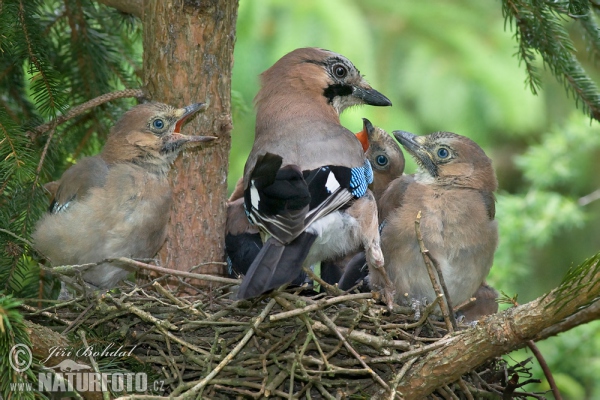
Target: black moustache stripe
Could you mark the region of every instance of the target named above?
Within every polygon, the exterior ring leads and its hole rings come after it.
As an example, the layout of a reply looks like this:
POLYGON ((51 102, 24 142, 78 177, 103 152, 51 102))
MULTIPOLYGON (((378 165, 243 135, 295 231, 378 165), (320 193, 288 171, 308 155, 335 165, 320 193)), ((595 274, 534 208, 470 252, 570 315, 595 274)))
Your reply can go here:
POLYGON ((352 87, 348 85, 338 84, 334 84, 328 86, 324 91, 324 95, 328 100, 329 103, 332 103, 335 97, 339 97, 348 96, 352 94, 352 87))

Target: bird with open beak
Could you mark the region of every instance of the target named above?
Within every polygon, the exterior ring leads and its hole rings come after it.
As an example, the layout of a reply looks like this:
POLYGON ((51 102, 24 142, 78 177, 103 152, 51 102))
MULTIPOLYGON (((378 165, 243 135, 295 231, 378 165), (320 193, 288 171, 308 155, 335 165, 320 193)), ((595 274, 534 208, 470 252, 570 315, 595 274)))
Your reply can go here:
POLYGON ((213 136, 190 136, 181 133, 182 122, 206 106, 200 102, 178 109, 162 103, 153 102, 138 105, 126 112, 113 128, 101 153, 95 156, 82 159, 65 171, 59 181, 51 186, 55 192, 48 211, 37 224, 32 236, 35 248, 55 266, 94 263, 99 264, 84 271, 82 277, 85 282, 98 288, 112 288, 127 276, 130 271, 123 266, 102 260, 115 257, 152 258, 164 243, 172 198, 167 175, 172 163, 183 148, 192 144, 215 140, 213 136))

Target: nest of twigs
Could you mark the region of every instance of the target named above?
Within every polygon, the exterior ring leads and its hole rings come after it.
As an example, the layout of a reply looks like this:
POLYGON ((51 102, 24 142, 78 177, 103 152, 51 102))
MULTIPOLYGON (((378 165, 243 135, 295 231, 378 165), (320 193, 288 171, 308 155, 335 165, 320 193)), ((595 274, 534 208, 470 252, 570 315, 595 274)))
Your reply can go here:
MULTIPOLYGON (((430 351, 444 345, 447 326, 429 313, 438 305, 433 304, 418 310, 396 306, 392 311, 377 301, 376 293, 318 293, 304 288, 289 288, 276 291, 252 301, 235 301, 232 293, 238 280, 214 277, 203 285, 197 285, 199 274, 177 273, 184 276, 164 276, 144 285, 122 287, 107 293, 81 292, 72 300, 56 304, 42 311, 29 307, 29 319, 45 325, 55 325, 55 330, 74 333, 83 329, 89 345, 100 346, 115 342, 128 351, 135 347, 130 356, 105 364, 102 359, 96 359, 94 367, 148 372, 148 382, 159 381, 161 385, 149 384, 146 394, 166 397, 227 399, 264 397, 304 399, 395 398, 394 388, 415 361, 430 351)), ((511 367, 501 359, 495 359, 463 377, 456 384, 440 386, 431 398, 479 398, 489 393, 493 399, 501 396, 514 373, 529 370, 521 363, 511 367)), ((112 393, 116 398, 127 393, 112 393)))

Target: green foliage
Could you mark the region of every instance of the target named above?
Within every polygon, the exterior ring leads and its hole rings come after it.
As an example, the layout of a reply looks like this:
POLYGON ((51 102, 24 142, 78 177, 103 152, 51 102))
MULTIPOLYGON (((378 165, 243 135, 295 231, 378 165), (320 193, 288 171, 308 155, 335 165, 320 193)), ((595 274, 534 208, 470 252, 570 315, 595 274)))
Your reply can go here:
POLYGON ((585 0, 573 1, 562 0, 549 2, 541 0, 503 0, 503 13, 510 25, 516 28, 515 34, 519 47, 518 56, 525 65, 528 76, 527 80, 533 93, 537 93, 541 86, 541 76, 535 64, 536 54, 540 55, 544 64, 552 73, 559 82, 563 83, 568 93, 572 94, 575 98, 594 119, 600 120, 600 93, 597 86, 584 69, 575 54, 575 46, 563 22, 568 19, 573 19, 581 23, 588 34, 589 40, 596 49, 599 43, 599 36, 596 27, 596 6, 585 0))
MULTIPOLYGON (((260 86, 258 76, 284 54, 298 47, 311 46, 323 47, 343 54, 353 61, 371 84, 392 100, 393 108, 357 107, 346 111, 341 118, 344 125, 356 133, 362 128, 362 116, 387 130, 401 129, 423 134, 438 130, 449 130, 471 137, 486 149, 511 137, 523 136, 544 129, 546 115, 544 100, 524 90, 522 83, 526 76, 513 57, 514 41, 503 30, 503 19, 499 9, 477 0, 431 1, 425 6, 419 2, 404 0, 393 1, 377 0, 367 2, 358 0, 283 2, 279 0, 268 0, 259 2, 240 2, 232 86, 249 105, 260 86)), ((243 169, 244 164, 253 142, 254 116, 250 114, 235 116, 228 185, 232 190, 243 169)))
POLYGON ((515 158, 516 165, 522 170, 525 178, 531 187, 543 189, 561 188, 575 192, 585 190, 584 182, 588 181, 592 178, 590 174, 594 174, 595 154, 600 148, 600 127, 597 123, 593 123, 578 115, 573 115, 563 126, 555 127, 549 132, 543 136, 541 143, 532 145, 521 155, 515 158))
MULTIPOLYGON (((537 343, 538 347, 546 360, 564 399, 569 400, 596 399, 600 397, 600 389, 597 380, 600 375, 600 360, 598 356, 600 352, 600 337, 597 333, 600 328, 600 321, 594 321, 571 330, 566 334, 562 334, 537 343)), ((538 391, 546 391, 550 389, 547 382, 544 378, 542 383, 538 385, 529 385, 525 390, 538 391)), ((511 354, 513 359, 521 359, 532 356, 527 348, 511 354)), ((537 363, 533 363, 533 373, 534 377, 543 377, 543 372, 537 363)))
POLYGON ((36 296, 41 285, 47 292, 46 277, 40 277, 36 262, 29 255, 32 250, 27 239, 48 203, 41 184, 58 177, 69 166, 69 162, 87 154, 97 153, 113 122, 131 102, 121 101, 99 107, 41 135, 30 129, 59 115, 73 105, 77 105, 102 94, 127 87, 139 87, 141 59, 140 24, 124 17, 114 10, 91 1, 57 0, 9 0, 0 4, 0 93, 5 93, 0 99, 0 255, 0 290, 25 297, 36 296))
MULTIPOLYGON (((10 365, 10 358, 13 357, 13 364, 20 368, 24 368, 30 360, 31 355, 24 351, 12 351, 14 345, 25 345, 29 349, 33 349, 24 324, 22 315, 18 311, 18 307, 20 303, 10 296, 6 296, 0 295, 0 351, 3 357, 0 357, 0 397, 6 399, 18 398, 24 400, 40 398, 41 394, 37 390, 33 391, 22 391, 18 393, 11 389, 11 384, 16 384, 31 383, 35 381, 34 369, 28 368, 22 372, 18 372, 10 365), (14 361, 14 356, 18 359, 14 361)), ((37 389, 34 384, 34 389, 37 389)))
MULTIPOLYGON (((258 89, 259 75, 285 53, 302 46, 325 47, 350 57, 372 85, 393 100, 393 108, 355 107, 342 115, 342 123, 353 131, 361 130, 363 116, 387 130, 401 129, 423 134, 438 130, 452 131, 475 139, 493 160, 500 179, 497 213, 500 230, 500 244, 490 278, 492 285, 524 302, 557 285, 570 263, 576 263, 598 251, 600 232, 600 201, 583 206, 578 199, 599 188, 600 127, 572 111, 574 102, 566 99, 562 86, 596 119, 600 113, 598 90, 590 76, 599 75, 595 63, 600 56, 599 7, 590 1, 503 0, 497 4, 475 0, 431 0, 426 3, 407 0, 296 0, 240 1, 232 87, 234 125, 229 180, 231 190, 241 173, 253 140, 254 120, 251 102, 258 89), (552 74, 560 86, 547 77, 552 74)), ((42 135, 25 135, 32 127, 48 121, 70 107, 115 90, 141 86, 141 23, 90 0, 5 0, 0 3, 0 213, 0 291, 34 297, 43 285, 27 239, 47 204, 41 184, 56 178, 73 162, 83 156, 98 153, 114 120, 133 102, 123 100, 100 106, 42 135)), ((582 328, 539 345, 573 399, 583 392, 590 398, 598 397, 596 362, 593 356, 597 338, 592 329, 582 328), (590 343, 590 352, 569 348, 569 343, 590 343)), ((415 166, 409 161, 408 174, 415 166)))
POLYGON ((521 155, 515 157, 515 162, 522 173, 526 183, 526 189, 517 193, 501 192, 498 197, 497 213, 500 231, 500 244, 495 259, 495 266, 491 273, 491 281, 509 288, 528 276, 533 259, 531 250, 536 248, 540 249, 549 244, 554 238, 583 227, 591 217, 578 202, 578 197, 585 194, 594 171, 595 158, 600 150, 600 126, 596 123, 592 123, 580 115, 574 115, 562 126, 554 128, 542 136, 540 142, 532 145, 521 155))

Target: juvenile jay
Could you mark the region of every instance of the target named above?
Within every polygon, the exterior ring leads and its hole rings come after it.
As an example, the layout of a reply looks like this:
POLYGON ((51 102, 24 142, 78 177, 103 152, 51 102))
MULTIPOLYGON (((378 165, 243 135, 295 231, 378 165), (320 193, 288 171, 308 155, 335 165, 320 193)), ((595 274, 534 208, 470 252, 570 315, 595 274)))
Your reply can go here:
MULTIPOLYGON (((402 176, 405 165, 405 159, 402 151, 395 139, 382 128, 373 126, 369 119, 363 118, 363 130, 356 135, 361 142, 367 158, 371 164, 374 174, 374 178, 372 183, 369 187, 372 191, 377 203, 387 187, 393 180, 402 176)), ((367 278, 369 270, 367 267, 365 253, 361 251, 358 253, 350 254, 342 259, 332 261, 332 264, 338 265, 343 272, 338 282, 339 286, 342 290, 348 290, 367 278)), ((366 284, 362 289, 368 290, 366 284)))
POLYGON ((401 304, 411 299, 434 301, 435 294, 420 251, 415 232, 415 220, 419 211, 422 215, 420 226, 425 246, 440 265, 453 305, 458 305, 469 299, 483 283, 491 267, 498 240, 494 192, 497 188, 497 180, 491 161, 477 144, 469 138, 448 132, 438 132, 424 136, 418 136, 402 131, 393 131, 394 136, 416 161, 419 167, 418 172, 412 176, 405 175, 393 181, 383 195, 379 203, 380 218, 382 222, 381 239, 382 250, 386 261, 385 268, 396 289, 396 300, 401 304))
POLYGON ((399 145, 391 135, 380 127, 373 126, 367 118, 363 118, 363 130, 356 134, 362 145, 366 156, 372 167, 374 175, 373 181, 369 186, 377 202, 383 193, 391 182, 402 175, 404 171, 405 163, 404 155, 399 145))
MULTIPOLYGON (((51 186, 55 192, 47 214, 38 222, 32 235, 35 247, 55 265, 70 265, 99 262, 105 259, 118 257, 147 258, 153 257, 164 242, 171 203, 171 192, 167 176, 171 165, 181 150, 189 143, 210 141, 216 138, 208 136, 190 136, 181 134, 180 129, 185 119, 205 107, 202 103, 192 104, 184 108, 176 108, 157 102, 137 105, 125 113, 112 129, 101 153, 81 160, 66 170, 58 182, 51 186)), ((83 280, 98 288, 113 288, 131 272, 122 266, 104 262, 83 272, 83 280)))
POLYGON ((360 141, 349 131, 340 124, 339 114, 348 107, 361 104, 388 106, 392 103, 367 83, 353 64, 344 56, 319 48, 301 48, 288 53, 261 75, 261 88, 255 99, 257 113, 254 144, 245 166, 243 183, 245 208, 249 219, 259 228, 266 241, 249 268, 238 291, 238 299, 252 298, 293 280, 300 274, 302 265, 306 266, 354 251, 362 244, 365 248, 369 266, 374 269, 374 284, 384 288, 383 261, 379 241, 375 199, 367 187, 372 182, 372 169, 365 157, 360 141))

